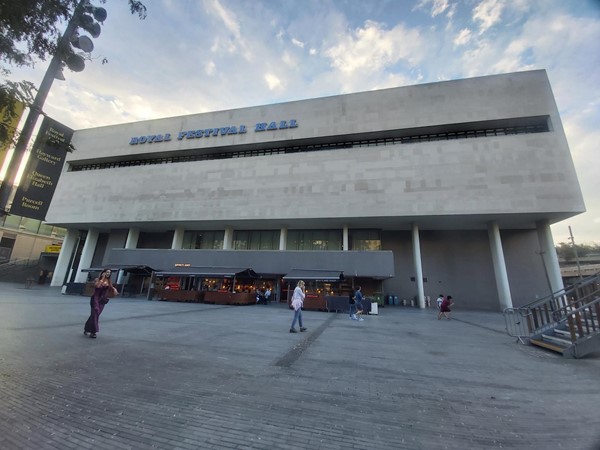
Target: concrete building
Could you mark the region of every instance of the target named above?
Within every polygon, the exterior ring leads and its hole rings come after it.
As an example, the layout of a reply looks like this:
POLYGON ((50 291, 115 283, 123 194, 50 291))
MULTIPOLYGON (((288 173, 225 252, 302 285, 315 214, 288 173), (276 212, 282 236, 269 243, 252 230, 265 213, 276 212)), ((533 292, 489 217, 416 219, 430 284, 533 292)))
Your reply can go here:
POLYGON ((48 223, 68 229, 51 284, 86 280, 88 267, 142 265, 164 272, 176 267, 244 267, 279 283, 290 272, 316 269, 333 273, 342 272, 346 283, 362 284, 368 292, 414 299, 422 308, 428 296, 434 299, 439 293, 451 294, 461 307, 492 310, 528 303, 562 287, 561 276, 549 225, 586 210, 563 128, 546 73, 538 70, 403 87, 80 130, 72 137, 76 151, 69 154, 46 218, 48 223))

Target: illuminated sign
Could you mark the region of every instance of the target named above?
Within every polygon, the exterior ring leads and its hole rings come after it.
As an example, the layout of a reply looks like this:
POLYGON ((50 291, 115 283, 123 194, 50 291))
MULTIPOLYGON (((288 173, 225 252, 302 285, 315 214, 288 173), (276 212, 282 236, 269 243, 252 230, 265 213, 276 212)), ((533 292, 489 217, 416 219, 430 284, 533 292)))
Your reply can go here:
MULTIPOLYGON (((246 125, 216 127, 182 131, 178 132, 176 136, 177 140, 217 137, 218 136, 225 136, 248 133, 246 125)), ((293 119, 288 121, 286 120, 267 122, 261 122, 256 124, 254 128, 254 132, 262 132, 298 128, 297 120, 293 119)), ((172 141, 172 133, 163 133, 161 134, 154 134, 142 136, 137 136, 131 137, 129 144, 134 145, 167 142, 172 141)))

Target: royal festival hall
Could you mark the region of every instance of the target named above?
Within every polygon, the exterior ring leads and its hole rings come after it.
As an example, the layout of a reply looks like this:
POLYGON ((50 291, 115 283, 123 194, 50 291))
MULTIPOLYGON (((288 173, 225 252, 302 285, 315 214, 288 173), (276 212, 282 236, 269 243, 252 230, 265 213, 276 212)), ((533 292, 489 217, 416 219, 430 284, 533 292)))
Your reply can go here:
POLYGON ((305 280, 309 297, 342 296, 359 284, 367 296, 403 299, 423 308, 440 294, 451 295, 461 308, 496 311, 526 304, 563 288, 550 225, 586 211, 583 198, 551 86, 544 69, 340 95, 77 130, 46 217, 46 223, 68 229, 52 277, 52 285, 65 287, 88 281, 98 270, 111 267, 122 286, 149 299, 166 290, 177 291, 182 299, 202 301, 223 294, 233 303, 258 286, 270 286, 278 301, 284 301, 299 278, 305 280))

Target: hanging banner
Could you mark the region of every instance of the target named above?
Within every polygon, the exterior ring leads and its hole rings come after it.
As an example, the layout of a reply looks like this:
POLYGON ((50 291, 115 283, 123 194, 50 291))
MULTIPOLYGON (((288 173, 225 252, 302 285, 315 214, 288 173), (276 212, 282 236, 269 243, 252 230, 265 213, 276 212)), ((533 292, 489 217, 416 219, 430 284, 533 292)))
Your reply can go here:
POLYGON ((39 131, 11 207, 9 213, 39 220, 44 220, 64 164, 66 154, 73 134, 73 130, 45 116, 39 131))
POLYGON ((13 116, 9 112, 9 108, 5 105, 0 108, 0 126, 6 130, 6 135, 3 134, 3 139, 0 139, 0 171, 4 165, 8 149, 11 147, 12 141, 24 110, 25 105, 17 100, 14 100, 13 105, 13 116))

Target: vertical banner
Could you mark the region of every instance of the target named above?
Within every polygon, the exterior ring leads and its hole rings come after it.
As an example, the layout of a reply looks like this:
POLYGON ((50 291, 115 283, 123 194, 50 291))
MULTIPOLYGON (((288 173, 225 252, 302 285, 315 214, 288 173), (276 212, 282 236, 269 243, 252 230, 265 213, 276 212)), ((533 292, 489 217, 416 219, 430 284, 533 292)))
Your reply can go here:
POLYGON ((0 139, 0 170, 1 170, 5 162, 7 152, 10 147, 18 125, 20 121, 25 105, 17 100, 14 100, 13 105, 13 115, 10 114, 8 105, 3 106, 0 110, 0 126, 6 129, 6 133, 3 139, 0 139))
POLYGON ((48 117, 44 117, 20 183, 9 213, 39 220, 44 220, 64 164, 66 154, 73 134, 73 130, 48 117))

